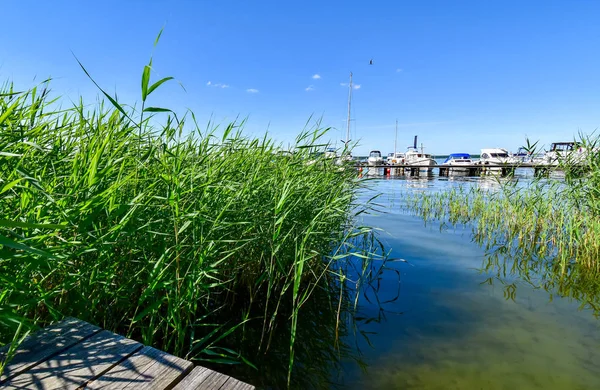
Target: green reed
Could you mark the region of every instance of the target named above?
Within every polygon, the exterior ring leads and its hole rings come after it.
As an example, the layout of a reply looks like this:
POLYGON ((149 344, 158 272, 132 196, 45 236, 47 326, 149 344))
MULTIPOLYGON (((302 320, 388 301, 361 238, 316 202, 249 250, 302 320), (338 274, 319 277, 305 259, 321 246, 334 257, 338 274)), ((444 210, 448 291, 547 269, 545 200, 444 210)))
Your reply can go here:
MULTIPOLYGON (((0 334, 0 342, 15 345, 28 331, 71 315, 177 355, 209 364, 245 364, 260 370, 260 356, 268 356, 273 345, 286 340, 288 350, 276 359, 287 361, 287 385, 304 373, 296 358, 309 359, 304 340, 297 340, 307 322, 321 320, 337 336, 325 338, 331 346, 338 345, 338 330, 345 327, 342 312, 353 302, 343 287, 347 263, 361 242, 372 235, 369 229, 355 225, 354 215, 369 206, 356 205, 355 191, 363 185, 354 172, 313 154, 325 148, 326 129, 306 129, 297 137, 294 154, 284 154, 272 140, 243 137, 243 121, 201 129, 192 112, 178 117, 172 110, 146 105, 148 96, 171 77, 150 84, 152 61, 143 70, 141 110, 125 106, 102 90, 108 102, 87 107, 83 102, 65 109, 51 99, 47 81, 28 91, 18 91, 8 82, 0 91, 0 334), (326 318, 308 318, 313 297, 334 309, 317 311, 326 318)), ((369 263, 369 255, 360 261, 369 263)))
MULTIPOLYGON (((566 157, 559 164, 560 170, 564 172, 564 180, 539 178, 522 187, 517 181, 509 180, 499 184, 499 189, 490 191, 477 188, 458 187, 445 192, 428 194, 414 193, 407 195, 407 207, 427 221, 438 220, 442 226, 471 225, 474 241, 485 247, 487 255, 484 271, 496 271, 496 277, 503 281, 509 275, 516 275, 536 286, 544 288, 553 294, 574 297, 600 314, 600 208, 599 153, 595 142, 588 137, 584 137, 582 143, 588 151, 584 161, 573 161, 566 157)), ((516 288, 513 284, 508 284, 508 290, 516 288)), ((514 294, 507 293, 512 298, 514 294)))

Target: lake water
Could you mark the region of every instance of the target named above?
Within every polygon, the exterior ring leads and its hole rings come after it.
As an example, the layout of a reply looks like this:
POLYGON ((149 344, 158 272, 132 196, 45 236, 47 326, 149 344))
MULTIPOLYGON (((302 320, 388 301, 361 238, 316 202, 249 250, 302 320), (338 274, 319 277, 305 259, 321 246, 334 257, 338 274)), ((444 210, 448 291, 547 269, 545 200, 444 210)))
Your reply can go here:
MULTIPOLYGON (((499 185, 495 179, 483 178, 451 179, 434 177, 429 179, 374 179, 371 183, 372 190, 383 194, 378 201, 384 212, 364 217, 364 223, 383 230, 379 237, 393 257, 407 260, 388 264, 400 273, 400 294, 391 302, 379 305, 360 297, 361 313, 380 320, 362 324, 359 329, 368 335, 368 341, 364 336, 351 337, 350 341, 368 367, 362 371, 355 362, 345 362, 337 380, 342 388, 361 389, 600 389, 600 325, 593 312, 576 299, 561 297, 554 293, 528 284, 518 274, 497 278, 497 270, 481 271, 487 261, 485 250, 472 240, 470 227, 462 227, 440 230, 439 223, 424 224, 422 219, 407 212, 403 205, 403 194, 412 191, 441 191, 457 184, 494 189, 499 185)), ((378 298, 382 301, 395 297, 398 291, 398 275, 392 271, 383 273, 378 298)), ((532 172, 520 172, 522 185, 526 185, 532 172)), ((364 193, 365 198, 373 194, 364 193)))

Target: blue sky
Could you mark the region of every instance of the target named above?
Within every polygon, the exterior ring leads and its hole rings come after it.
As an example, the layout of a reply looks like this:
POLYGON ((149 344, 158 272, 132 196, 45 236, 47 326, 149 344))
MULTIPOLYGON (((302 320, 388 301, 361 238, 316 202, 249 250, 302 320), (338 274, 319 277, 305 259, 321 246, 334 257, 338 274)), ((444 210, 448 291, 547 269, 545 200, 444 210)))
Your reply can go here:
POLYGON ((599 127, 600 89, 600 1, 494 1, 255 1, 60 1, 0 0, 4 23, 0 31, 0 81, 11 80, 24 89, 49 76, 53 77, 53 91, 71 100, 81 96, 92 103, 99 93, 74 61, 73 51, 100 85, 126 103, 140 102, 140 73, 149 58, 156 33, 164 26, 164 33, 154 53, 153 79, 172 75, 185 86, 185 91, 175 82, 150 97, 150 105, 166 106, 180 112, 190 107, 203 124, 211 118, 223 124, 238 117, 248 117, 247 133, 259 135, 267 131, 284 144, 292 141, 310 117, 321 119, 321 125, 334 127, 331 139, 338 142, 344 137, 347 112, 348 77, 351 70, 358 88, 353 91, 352 138, 361 142, 354 154, 366 154, 371 148, 391 153, 394 143, 394 123, 398 119, 398 149, 403 151, 417 134, 429 153, 477 152, 484 147, 505 147, 514 151, 524 143, 526 136, 547 145, 554 141, 573 139, 579 131, 590 133, 599 127))

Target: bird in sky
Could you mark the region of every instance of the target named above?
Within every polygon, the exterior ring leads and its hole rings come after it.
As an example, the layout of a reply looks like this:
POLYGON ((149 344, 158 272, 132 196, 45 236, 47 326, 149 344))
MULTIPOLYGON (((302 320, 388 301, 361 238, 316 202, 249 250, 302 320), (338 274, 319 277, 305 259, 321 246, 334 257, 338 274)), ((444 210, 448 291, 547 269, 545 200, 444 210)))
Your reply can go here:
POLYGON ((369 65, 373 65, 373 59, 371 59, 369 63, 369 65))

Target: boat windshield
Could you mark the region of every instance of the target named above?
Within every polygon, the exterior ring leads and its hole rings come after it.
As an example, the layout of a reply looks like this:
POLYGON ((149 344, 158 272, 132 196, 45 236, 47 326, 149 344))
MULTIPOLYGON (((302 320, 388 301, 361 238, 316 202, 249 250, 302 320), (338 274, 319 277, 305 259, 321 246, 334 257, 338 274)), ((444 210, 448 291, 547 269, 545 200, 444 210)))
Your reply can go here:
POLYGON ((551 146, 551 151, 571 151, 573 150, 575 146, 575 142, 564 142, 560 143, 552 143, 551 146))
POLYGON ((371 151, 369 156, 372 157, 381 157, 381 152, 377 151, 371 151))
POLYGON ((491 157, 502 158, 507 158, 509 157, 507 153, 490 153, 491 157))
POLYGON ((468 163, 471 162, 471 158, 470 154, 466 153, 453 153, 448 156, 444 162, 445 163, 447 163, 451 161, 455 161, 468 163))

